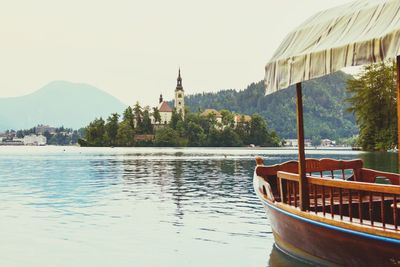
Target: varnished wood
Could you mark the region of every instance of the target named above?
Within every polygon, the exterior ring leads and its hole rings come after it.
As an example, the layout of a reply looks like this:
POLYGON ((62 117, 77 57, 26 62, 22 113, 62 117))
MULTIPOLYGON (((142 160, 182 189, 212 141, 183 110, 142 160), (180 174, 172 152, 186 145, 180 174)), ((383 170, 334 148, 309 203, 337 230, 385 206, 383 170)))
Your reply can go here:
MULTIPOLYGON (((367 169, 363 169, 363 163, 361 159, 349 160, 320 159, 306 158, 306 173, 313 173, 318 172, 322 175, 322 170, 331 171, 342 170, 344 176, 344 170, 352 170, 356 177, 358 172, 358 178, 355 180, 361 180, 361 170, 367 170, 364 174, 374 178, 368 178, 373 179, 377 176, 384 176, 389 175, 392 173, 380 172, 376 171, 367 169)), ((263 166, 263 160, 260 156, 256 158, 257 166, 256 171, 257 175, 265 177, 273 175, 276 175, 278 171, 283 171, 293 173, 298 173, 298 161, 289 161, 279 164, 272 165, 268 166, 263 166)), ((399 178, 400 174, 396 176, 399 178)))
POLYGON ((298 171, 300 178, 299 188, 300 202, 300 208, 304 211, 309 209, 309 197, 307 181, 306 176, 306 162, 305 158, 304 135, 303 111, 302 94, 302 87, 301 83, 296 83, 296 100, 297 114, 297 126, 298 148, 298 160, 299 162, 298 171))
MULTIPOLYGON (((400 56, 397 56, 396 58, 397 82, 397 125, 400 126, 400 56)), ((400 127, 398 127, 398 132, 397 130, 398 138, 398 142, 397 146, 398 150, 398 162, 400 167, 400 127)))
POLYGON ((393 185, 400 185, 400 174, 373 170, 372 169, 360 168, 362 180, 363 182, 367 182, 374 183, 376 178, 376 177, 381 176, 385 177, 389 179, 393 185))
POLYGON ((361 190, 371 192, 391 194, 400 194, 400 186, 396 185, 377 184, 373 183, 356 182, 350 181, 336 180, 328 179, 317 177, 307 176, 308 183, 316 185, 347 189, 357 190, 361 190))
MULTIPOLYGON (((322 266, 332 266, 336 265, 345 266, 395 266, 399 259, 399 246, 395 244, 371 239, 366 240, 365 238, 359 236, 333 230, 304 222, 280 212, 274 209, 270 209, 269 216, 275 239, 279 246, 296 255, 310 260, 309 255, 318 257, 316 264, 321 263, 320 260, 329 261, 322 266)), ((368 225, 355 225, 352 223, 343 221, 339 223, 331 218, 327 218, 301 211, 280 203, 276 203, 279 208, 295 215, 315 221, 344 228, 366 232, 377 236, 377 230, 368 225)), ((388 230, 380 230, 383 236, 391 237, 399 234, 388 230)))
POLYGON ((326 261, 333 264, 359 266, 396 266, 400 261, 400 243, 378 238, 385 237, 400 241, 400 233, 398 215, 399 210, 400 187, 396 182, 399 176, 395 174, 385 173, 362 168, 362 160, 350 161, 341 161, 329 159, 307 159, 305 163, 306 169, 307 188, 310 192, 309 198, 312 198, 312 203, 308 210, 304 211, 297 207, 297 189, 301 182, 301 178, 298 167, 298 163, 293 161, 271 166, 257 165, 256 172, 262 181, 275 182, 275 186, 270 190, 281 197, 281 201, 271 201, 263 192, 261 187, 254 189, 261 192, 260 196, 263 200, 268 212, 276 244, 291 253, 307 259, 311 257, 319 263, 326 261), (391 180, 392 185, 374 183, 376 176, 384 176, 391 180), (354 175, 350 177, 344 177, 345 170, 352 170, 354 175), (335 171, 341 171, 341 177, 334 177, 335 171), (362 233, 372 235, 367 240, 362 233), (314 222, 325 224, 327 227, 322 227, 314 222), (348 230, 335 230, 334 226, 348 230))
POLYGON ((302 211, 297 208, 288 205, 280 202, 276 202, 272 204, 278 208, 302 217, 320 222, 326 223, 330 225, 341 227, 346 229, 353 230, 366 233, 373 234, 380 236, 398 239, 400 239, 400 235, 399 231, 395 231, 394 229, 384 229, 376 227, 373 227, 369 224, 364 224, 362 225, 357 223, 353 223, 348 220, 337 220, 337 217, 333 218, 321 216, 317 214, 302 211))

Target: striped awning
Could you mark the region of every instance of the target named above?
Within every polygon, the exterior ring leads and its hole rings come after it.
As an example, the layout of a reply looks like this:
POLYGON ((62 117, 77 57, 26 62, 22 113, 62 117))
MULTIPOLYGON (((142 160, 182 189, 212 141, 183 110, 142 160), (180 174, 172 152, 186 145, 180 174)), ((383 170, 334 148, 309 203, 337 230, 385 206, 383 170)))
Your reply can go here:
POLYGON ((266 86, 266 93, 269 94, 297 83, 319 77, 339 70, 345 67, 361 65, 374 62, 379 62, 386 59, 393 58, 400 54, 400 0, 360 0, 317 13, 298 27, 286 37, 266 66, 265 82, 266 86))

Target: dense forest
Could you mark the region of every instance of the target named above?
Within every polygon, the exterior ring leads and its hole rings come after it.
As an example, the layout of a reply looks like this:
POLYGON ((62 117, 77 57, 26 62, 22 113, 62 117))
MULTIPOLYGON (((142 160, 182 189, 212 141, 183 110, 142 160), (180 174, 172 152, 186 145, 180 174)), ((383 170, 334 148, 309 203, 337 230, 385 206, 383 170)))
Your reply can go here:
POLYGON ((187 111, 184 119, 174 109, 171 120, 168 124, 161 124, 161 118, 157 108, 150 109, 149 107, 142 108, 137 102, 133 108, 129 107, 125 110, 120 121, 120 115, 116 113, 111 114, 107 119, 97 118, 90 123, 85 129, 85 134, 84 138, 78 141, 81 146, 183 146, 197 147, 202 146, 225 147, 233 147, 249 145, 251 144, 259 146, 279 146, 281 141, 274 131, 269 130, 265 121, 260 115, 253 114, 249 120, 245 120, 243 115, 239 122, 234 120, 234 114, 227 110, 222 110, 218 112, 222 117, 219 121, 216 113, 212 112, 205 115, 198 112, 191 112, 187 111), (154 118, 154 123, 151 122, 151 118, 154 118))
MULTIPOLYGON (((295 91, 294 87, 280 91, 265 97, 264 81, 250 84, 246 89, 240 91, 234 90, 225 90, 215 93, 206 93, 190 95, 185 98, 185 103, 193 111, 203 110, 204 108, 226 109, 243 114, 250 114, 259 113, 267 122, 269 127, 277 132, 278 135, 284 138, 296 138, 296 110, 295 91)), ((316 79, 308 81, 303 83, 303 99, 305 131, 305 137, 310 139, 317 140, 324 138, 334 139, 350 137, 358 133, 358 129, 355 122, 354 114, 347 111, 348 103, 345 101, 349 96, 345 89, 347 80, 353 77, 340 71, 336 73, 316 79)))

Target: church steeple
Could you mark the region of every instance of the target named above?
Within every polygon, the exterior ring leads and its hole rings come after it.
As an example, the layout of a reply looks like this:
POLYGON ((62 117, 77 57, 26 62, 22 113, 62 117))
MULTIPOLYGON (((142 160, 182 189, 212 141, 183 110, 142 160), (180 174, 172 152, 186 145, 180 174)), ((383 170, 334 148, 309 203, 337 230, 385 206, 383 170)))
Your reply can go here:
POLYGON ((182 90, 183 92, 182 81, 180 69, 179 67, 179 70, 178 74, 177 83, 176 90, 182 90))
POLYGON ((180 67, 179 69, 177 81, 177 85, 175 91, 175 106, 176 112, 182 116, 182 119, 184 119, 185 112, 184 105, 184 91, 182 85, 182 80, 181 76, 180 67))

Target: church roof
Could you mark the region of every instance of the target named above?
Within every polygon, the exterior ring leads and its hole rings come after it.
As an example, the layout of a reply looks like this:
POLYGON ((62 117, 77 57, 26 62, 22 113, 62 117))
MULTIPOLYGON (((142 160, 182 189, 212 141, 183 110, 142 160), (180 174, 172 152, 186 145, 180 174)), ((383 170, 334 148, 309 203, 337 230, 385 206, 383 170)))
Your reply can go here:
POLYGON ((173 111, 171 107, 170 107, 166 101, 162 101, 164 102, 161 102, 158 108, 159 110, 159 112, 171 112, 173 111))

